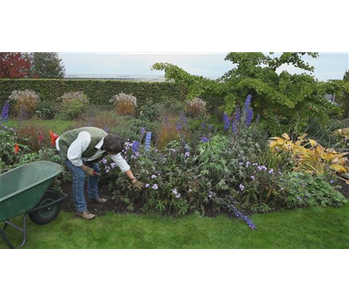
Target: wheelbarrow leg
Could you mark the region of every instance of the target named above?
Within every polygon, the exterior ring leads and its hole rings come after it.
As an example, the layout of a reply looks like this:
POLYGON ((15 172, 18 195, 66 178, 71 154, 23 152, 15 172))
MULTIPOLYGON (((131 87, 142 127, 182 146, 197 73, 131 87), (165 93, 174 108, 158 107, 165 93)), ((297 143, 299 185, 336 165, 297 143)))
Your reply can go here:
POLYGON ((21 245, 20 244, 19 248, 22 248, 25 244, 27 240, 27 216, 28 214, 26 213, 23 218, 23 227, 22 231, 23 235, 23 239, 21 245))
POLYGON ((23 237, 22 242, 18 248, 22 248, 25 244, 27 240, 27 222, 26 224, 28 214, 26 213, 23 218, 23 228, 18 227, 18 226, 8 221, 5 221, 5 225, 3 229, 0 228, 0 234, 1 236, 5 241, 9 248, 14 249, 15 249, 15 247, 9 240, 6 235, 5 231, 8 225, 9 225, 21 232, 23 237))
POLYGON ((4 232, 5 231, 8 225, 5 221, 5 224, 3 228, 4 232))
POLYGON ((5 241, 9 248, 14 249, 15 249, 15 248, 9 240, 6 235, 4 231, 2 231, 4 230, 0 228, 0 234, 4 241, 5 241))

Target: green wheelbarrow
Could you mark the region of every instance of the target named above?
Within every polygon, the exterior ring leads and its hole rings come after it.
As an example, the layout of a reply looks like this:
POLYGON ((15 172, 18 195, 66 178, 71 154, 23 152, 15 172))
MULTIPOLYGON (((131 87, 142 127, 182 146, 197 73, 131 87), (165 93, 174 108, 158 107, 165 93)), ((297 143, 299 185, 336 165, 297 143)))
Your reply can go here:
POLYGON ((62 170, 61 165, 46 161, 38 161, 23 165, 0 175, 0 222, 4 222, 4 227, 0 229, 1 236, 10 248, 15 248, 6 235, 5 230, 9 225, 21 232, 23 237, 22 241, 19 248, 23 247, 27 239, 27 215, 34 222, 39 225, 46 224, 54 220, 59 214, 61 207, 61 201, 65 199, 68 195, 49 189, 54 179, 62 170), (12 218, 19 216, 24 213, 22 229, 9 221, 12 218))

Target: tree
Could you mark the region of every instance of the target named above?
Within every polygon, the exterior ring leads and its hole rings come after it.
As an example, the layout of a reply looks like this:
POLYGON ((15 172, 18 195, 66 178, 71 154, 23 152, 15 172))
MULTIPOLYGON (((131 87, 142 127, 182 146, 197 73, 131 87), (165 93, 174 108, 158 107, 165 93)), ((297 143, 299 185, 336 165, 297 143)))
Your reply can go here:
POLYGON ((192 75, 175 65, 168 63, 156 63, 152 66, 152 70, 158 70, 165 71, 165 78, 168 80, 172 80, 183 85, 184 87, 188 89, 188 93, 187 97, 191 100, 195 98, 201 98, 207 102, 207 108, 211 110, 217 106, 224 104, 223 100, 224 96, 224 86, 217 80, 213 80, 200 76, 192 75))
POLYGON ((339 84, 341 88, 335 93, 336 95, 335 101, 341 104, 341 105, 344 110, 344 116, 345 118, 349 118, 349 70, 346 70, 346 71, 343 77, 343 80, 339 80, 335 82, 338 86, 339 84))
POLYGON ((349 82, 349 70, 346 70, 345 75, 344 73, 343 79, 345 82, 349 82))
POLYGON ((305 71, 314 71, 314 67, 311 66, 302 59, 305 54, 315 58, 319 57, 317 53, 309 52, 284 52, 278 57, 267 56, 262 53, 241 53, 231 52, 226 56, 225 60, 229 60, 234 64, 234 68, 223 76, 222 80, 224 80, 227 86, 227 92, 231 95, 227 100, 227 106, 233 98, 238 104, 242 105, 245 95, 252 94, 252 105, 256 115, 260 115, 262 124, 272 132, 276 132, 277 128, 281 125, 285 125, 285 129, 293 125, 295 131, 301 132, 305 127, 309 118, 317 119, 321 123, 325 124, 328 119, 328 113, 331 111, 340 111, 336 107, 327 101, 324 96, 331 90, 335 89, 332 82, 324 83, 317 80, 310 74, 291 74, 286 71, 277 72, 278 68, 285 64, 293 66, 305 71))
POLYGON ((305 73, 299 74, 291 74, 286 71, 278 72, 279 68, 286 64, 308 72, 313 72, 315 68, 304 61, 303 57, 307 55, 316 59, 319 54, 312 52, 285 52, 278 56, 273 57, 273 53, 266 55, 260 52, 254 53, 232 52, 227 54, 225 59, 234 63, 233 68, 218 80, 211 80, 198 76, 193 76, 176 66, 166 63, 158 63, 153 65, 153 69, 165 71, 165 77, 182 84, 188 88, 190 97, 199 97, 205 100, 209 98, 214 99, 211 103, 211 108, 215 105, 220 106, 223 100, 224 109, 228 114, 232 114, 236 106, 242 106, 248 94, 252 95, 252 106, 255 116, 260 115, 261 125, 268 129, 271 134, 279 134, 278 130, 287 130, 292 126, 295 131, 301 132, 305 127, 309 118, 316 119, 324 125, 329 119, 328 113, 341 111, 325 98, 325 94, 342 90, 342 85, 331 82, 319 82, 313 75, 305 73))
POLYGON ((63 78, 65 73, 64 65, 62 61, 59 57, 57 53, 53 52, 35 52, 30 54, 31 66, 31 77, 38 78, 63 78))
POLYGON ((16 52, 0 52, 0 78, 21 78, 29 76, 30 72, 30 62, 27 58, 25 54, 26 53, 16 52))

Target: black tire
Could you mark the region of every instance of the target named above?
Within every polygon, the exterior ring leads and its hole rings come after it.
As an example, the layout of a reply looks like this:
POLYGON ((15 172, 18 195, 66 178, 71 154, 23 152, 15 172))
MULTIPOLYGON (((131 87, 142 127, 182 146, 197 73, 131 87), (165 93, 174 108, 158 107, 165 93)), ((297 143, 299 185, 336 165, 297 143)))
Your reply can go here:
MULTIPOLYGON (((32 221, 37 224, 41 225, 46 224, 54 220, 58 215, 61 209, 61 201, 57 203, 45 208, 37 210, 33 212, 29 213, 29 216, 32 221)), ((43 206, 55 201, 56 200, 60 197, 59 194, 53 191, 46 191, 44 195, 40 201, 37 207, 43 206)))

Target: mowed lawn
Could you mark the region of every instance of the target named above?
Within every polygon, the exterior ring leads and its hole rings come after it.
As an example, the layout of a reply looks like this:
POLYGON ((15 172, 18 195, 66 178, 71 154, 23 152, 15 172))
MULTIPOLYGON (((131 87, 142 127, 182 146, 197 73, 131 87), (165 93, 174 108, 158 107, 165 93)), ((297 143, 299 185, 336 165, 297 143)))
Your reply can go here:
MULTIPOLYGON (((112 213, 98 217, 91 221, 87 221, 73 217, 72 213, 61 212, 57 219, 49 224, 39 226, 28 220, 28 240, 24 248, 41 249, 54 248, 103 249, 110 248, 119 249, 123 248, 132 249, 184 248, 189 249, 236 248, 248 249, 275 248, 295 248, 299 249, 330 248, 349 248, 349 203, 342 208, 318 207, 264 214, 257 214, 250 217, 258 228, 254 232, 241 220, 221 216, 216 218, 204 217, 195 214, 180 218, 145 215, 139 216, 132 214, 125 215, 112 213)), ((13 243, 20 243, 20 233, 12 228, 8 228, 7 233, 13 243)), ((0 248, 8 248, 1 238, 0 248)), ((21 216, 13 220, 16 224, 20 224, 21 216)))

